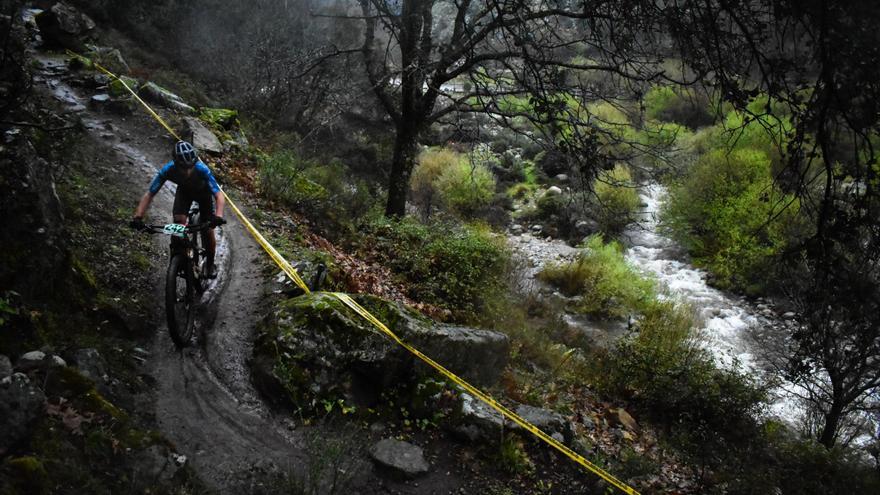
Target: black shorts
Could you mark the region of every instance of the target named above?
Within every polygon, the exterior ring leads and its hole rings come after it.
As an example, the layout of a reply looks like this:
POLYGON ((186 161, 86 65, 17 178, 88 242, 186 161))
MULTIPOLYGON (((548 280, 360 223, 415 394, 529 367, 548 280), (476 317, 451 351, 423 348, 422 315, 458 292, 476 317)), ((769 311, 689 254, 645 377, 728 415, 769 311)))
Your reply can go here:
POLYGON ((214 206, 213 195, 208 188, 198 191, 192 191, 178 186, 175 196, 172 209, 173 215, 187 215, 193 202, 198 204, 201 219, 207 220, 212 218, 214 214, 214 206))

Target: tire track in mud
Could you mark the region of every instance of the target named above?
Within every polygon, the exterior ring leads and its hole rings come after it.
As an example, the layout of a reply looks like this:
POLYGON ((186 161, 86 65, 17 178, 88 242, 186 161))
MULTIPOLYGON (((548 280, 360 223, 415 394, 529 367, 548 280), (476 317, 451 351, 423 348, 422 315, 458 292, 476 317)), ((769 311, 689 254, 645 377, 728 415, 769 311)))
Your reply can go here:
MULTIPOLYGON (((203 296, 193 344, 181 352, 172 343, 165 323, 164 304, 164 257, 154 277, 154 298, 156 331, 151 356, 146 365, 156 380, 155 417, 160 430, 188 460, 209 487, 219 493, 273 491, 265 485, 268 474, 285 474, 302 464, 304 454, 301 444, 302 431, 289 428, 264 407, 251 383, 247 362, 266 287, 259 266, 260 249, 237 220, 227 216, 229 223, 218 231, 218 275, 203 296)), ((105 145, 118 155, 121 172, 132 181, 146 186, 159 165, 167 161, 171 143, 157 135, 153 122, 137 115, 127 117, 95 111, 88 106, 89 96, 68 84, 66 63, 60 56, 34 54, 40 65, 40 80, 50 96, 64 104, 68 113, 78 117, 98 145, 105 145)), ((155 198, 150 216, 160 222, 169 217, 173 196, 173 185, 167 184, 155 198)), ((156 250, 167 254, 168 237, 155 235, 156 250)))

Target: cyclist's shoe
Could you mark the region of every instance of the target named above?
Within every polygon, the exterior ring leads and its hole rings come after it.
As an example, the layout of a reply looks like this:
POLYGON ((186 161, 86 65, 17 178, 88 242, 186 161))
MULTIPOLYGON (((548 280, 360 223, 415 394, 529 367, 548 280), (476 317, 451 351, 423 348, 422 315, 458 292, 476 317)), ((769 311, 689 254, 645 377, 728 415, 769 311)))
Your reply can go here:
POLYGON ((205 265, 204 270, 204 277, 208 279, 216 279, 218 271, 216 264, 211 263, 205 265))

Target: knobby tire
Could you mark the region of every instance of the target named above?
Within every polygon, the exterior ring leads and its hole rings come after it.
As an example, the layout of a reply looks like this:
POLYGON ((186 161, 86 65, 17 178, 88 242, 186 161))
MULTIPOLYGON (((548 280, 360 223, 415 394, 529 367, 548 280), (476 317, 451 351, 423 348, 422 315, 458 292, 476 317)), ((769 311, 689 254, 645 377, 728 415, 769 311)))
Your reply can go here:
POLYGON ((173 256, 169 264, 166 276, 166 308, 168 329, 172 339, 178 348, 186 347, 189 343, 192 336, 195 318, 196 298, 196 282, 188 258, 181 253, 173 256))

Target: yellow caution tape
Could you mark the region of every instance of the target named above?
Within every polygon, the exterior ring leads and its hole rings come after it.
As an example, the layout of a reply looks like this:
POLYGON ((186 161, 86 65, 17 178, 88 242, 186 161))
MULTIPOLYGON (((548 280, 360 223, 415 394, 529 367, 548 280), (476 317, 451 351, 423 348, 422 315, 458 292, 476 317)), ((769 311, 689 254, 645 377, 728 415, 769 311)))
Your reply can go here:
MULTIPOLYGON (((598 476, 628 495, 640 495, 637 491, 616 478, 603 469, 572 450, 497 401, 430 358, 403 340, 376 317, 345 293, 332 293, 332 295, 378 329, 381 333, 433 368, 468 393, 482 401, 511 421, 559 451, 580 465, 598 476)), ((243 224, 276 264, 307 294, 312 293, 294 267, 273 247, 235 204, 224 191, 224 197, 243 224)), ((110 77, 120 82, 148 112, 152 117, 177 139, 181 139, 171 127, 119 77, 93 61, 93 66, 110 77)), ((88 59, 68 50, 68 54, 83 60, 88 59)))

